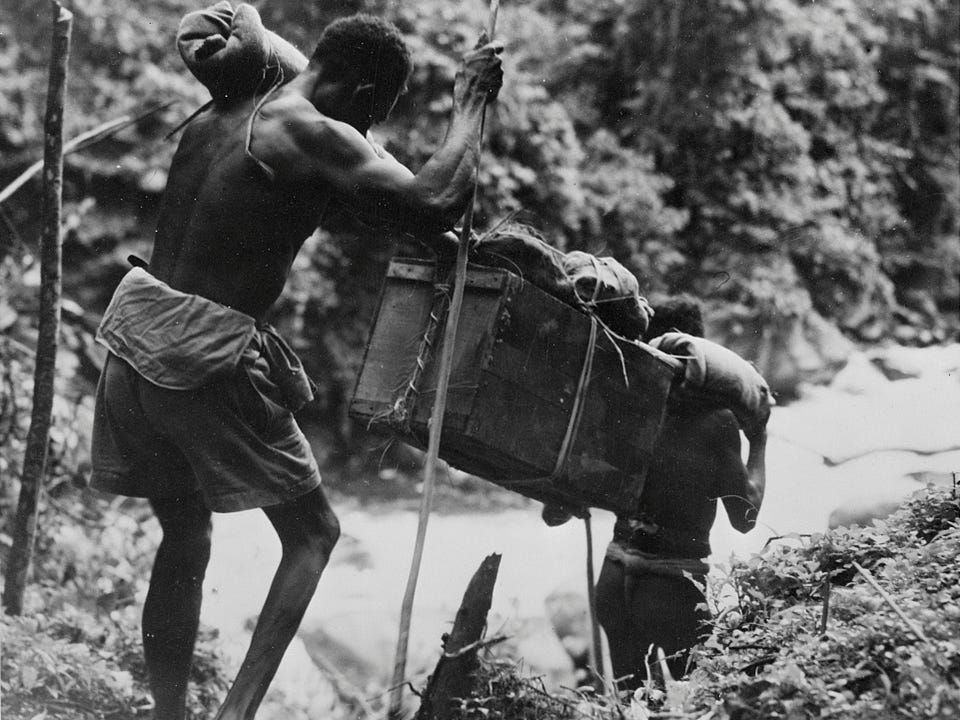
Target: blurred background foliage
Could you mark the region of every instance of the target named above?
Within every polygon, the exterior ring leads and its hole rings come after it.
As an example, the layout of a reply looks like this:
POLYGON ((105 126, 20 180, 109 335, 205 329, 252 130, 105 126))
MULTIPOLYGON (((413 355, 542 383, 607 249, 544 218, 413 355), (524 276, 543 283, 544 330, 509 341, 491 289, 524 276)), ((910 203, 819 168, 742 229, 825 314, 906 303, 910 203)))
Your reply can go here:
MULTIPOLYGON (((614 256, 638 274, 647 292, 694 292, 709 305, 711 334, 758 364, 782 395, 842 363, 852 343, 887 341, 929 345, 957 335, 960 262, 960 2, 946 0, 516 0, 502 6, 497 33, 505 42, 506 84, 487 128, 477 224, 481 230, 515 211, 558 247, 614 256)), ((173 45, 179 17, 205 4, 197 0, 132 3, 115 0, 67 0, 75 15, 66 124, 68 138, 122 114, 137 114, 173 102, 108 139, 68 156, 65 166, 65 289, 83 323, 94 325, 133 251, 148 258, 156 212, 175 142, 165 136, 209 97, 186 70, 173 45)), ((295 343, 324 391, 312 411, 335 441, 350 431, 344 413, 387 261, 392 255, 421 253, 419 246, 339 222, 335 232, 318 233, 306 244, 274 319, 295 343)), ((265 23, 308 54, 326 22, 359 9, 392 18, 407 36, 417 62, 415 74, 391 121, 374 132, 392 153, 416 170, 438 144, 445 129, 457 59, 486 24, 486 5, 451 1, 329 0, 323 3, 255 1, 265 23)), ((0 11, 0 188, 41 156, 50 9, 34 0, 5 0, 0 11)), ((6 288, 0 291, 0 333, 31 325, 31 310, 14 286, 35 277, 40 181, 33 181, 0 206, 0 255, 6 288)))

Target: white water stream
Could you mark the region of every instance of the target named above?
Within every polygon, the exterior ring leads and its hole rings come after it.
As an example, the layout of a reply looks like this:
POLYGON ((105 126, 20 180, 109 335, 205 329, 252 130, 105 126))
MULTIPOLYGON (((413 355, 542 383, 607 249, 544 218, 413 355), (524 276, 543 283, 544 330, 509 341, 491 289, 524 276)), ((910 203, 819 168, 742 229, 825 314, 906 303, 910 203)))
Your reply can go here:
MULTIPOLYGON (((884 357, 914 377, 890 382, 864 357, 858 355, 830 387, 811 388, 801 400, 773 411, 767 455, 768 485, 758 528, 746 536, 732 531, 721 510, 712 535, 713 563, 759 551, 770 536, 823 531, 834 508, 902 498, 928 481, 946 482, 960 467, 960 436, 960 344, 942 348, 888 351, 884 357), (824 455, 836 461, 853 458, 835 465, 824 462, 824 455)), ((560 528, 548 528, 540 521, 538 503, 525 509, 433 515, 430 520, 411 634, 408 676, 419 682, 437 660, 441 633, 448 629, 469 579, 487 553, 503 553, 491 617, 492 631, 524 626, 518 644, 529 665, 541 673, 563 672, 554 666, 565 658, 544 619, 546 596, 556 591, 585 592, 585 534, 582 522, 573 521, 560 528)), ((328 636, 343 652, 330 651, 328 658, 367 693, 384 686, 392 668, 400 605, 411 561, 417 518, 414 511, 356 505, 336 507, 344 533, 302 625, 304 637, 328 636)), ((219 629, 237 663, 249 636, 244 629, 259 610, 279 558, 279 545, 261 512, 216 515, 213 555, 205 586, 203 622, 219 629)), ((273 686, 308 717, 329 716, 337 705, 324 676, 308 660, 303 644, 293 645, 273 686)), ((593 519, 595 563, 598 568, 614 522, 611 514, 596 512, 593 519)), ((268 705, 259 717, 279 717, 268 705)))

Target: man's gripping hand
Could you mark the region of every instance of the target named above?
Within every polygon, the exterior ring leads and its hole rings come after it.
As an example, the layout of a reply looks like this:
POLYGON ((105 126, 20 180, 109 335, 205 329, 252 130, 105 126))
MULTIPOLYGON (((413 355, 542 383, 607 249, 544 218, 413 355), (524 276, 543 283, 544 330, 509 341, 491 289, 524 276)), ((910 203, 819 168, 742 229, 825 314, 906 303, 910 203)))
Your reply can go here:
POLYGON ((496 98, 502 85, 503 77, 502 62, 500 56, 504 46, 500 41, 489 42, 485 32, 481 34, 475 48, 465 54, 455 79, 454 92, 455 107, 460 108, 477 101, 490 102, 496 98))

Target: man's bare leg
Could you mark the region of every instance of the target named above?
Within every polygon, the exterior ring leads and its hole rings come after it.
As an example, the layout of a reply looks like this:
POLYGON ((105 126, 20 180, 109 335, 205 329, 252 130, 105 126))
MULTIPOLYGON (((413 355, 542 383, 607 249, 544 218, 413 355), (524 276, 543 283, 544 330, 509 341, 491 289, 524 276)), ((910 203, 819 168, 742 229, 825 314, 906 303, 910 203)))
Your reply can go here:
POLYGON ((210 555, 211 533, 211 515, 198 494, 180 498, 152 499, 150 503, 161 525, 163 536, 155 558, 142 618, 142 634, 149 681, 155 704, 154 719, 159 720, 184 720, 186 693, 201 608, 203 579, 210 555))
POLYGON ((339 535, 339 524, 321 489, 317 489, 293 501, 264 509, 282 543, 282 557, 254 631, 250 646, 240 670, 217 716, 217 720, 252 720, 276 672, 284 653, 296 632, 339 535))

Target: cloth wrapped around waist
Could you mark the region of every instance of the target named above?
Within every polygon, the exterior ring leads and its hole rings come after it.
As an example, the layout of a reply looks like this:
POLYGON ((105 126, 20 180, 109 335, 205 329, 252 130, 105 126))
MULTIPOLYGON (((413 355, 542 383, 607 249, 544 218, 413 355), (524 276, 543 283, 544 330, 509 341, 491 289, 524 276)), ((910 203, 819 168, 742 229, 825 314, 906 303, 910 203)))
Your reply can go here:
POLYGON ((145 379, 158 386, 175 390, 191 390, 232 374, 241 362, 261 365, 285 407, 295 412, 313 397, 313 386, 296 354, 271 326, 257 323, 253 317, 200 296, 175 290, 141 268, 133 268, 121 280, 105 313, 97 334, 97 340, 115 354, 127 362, 145 379))
POLYGON ((709 565, 700 558, 667 557, 645 552, 628 546, 615 540, 608 544, 605 558, 623 565, 625 572, 629 575, 653 574, 685 577, 691 575, 706 575, 709 571, 709 565))
POLYGON ((641 510, 634 516, 619 515, 614 526, 613 540, 633 551, 660 556, 683 557, 705 557, 710 556, 709 531, 666 527, 656 522, 645 512, 641 510))

